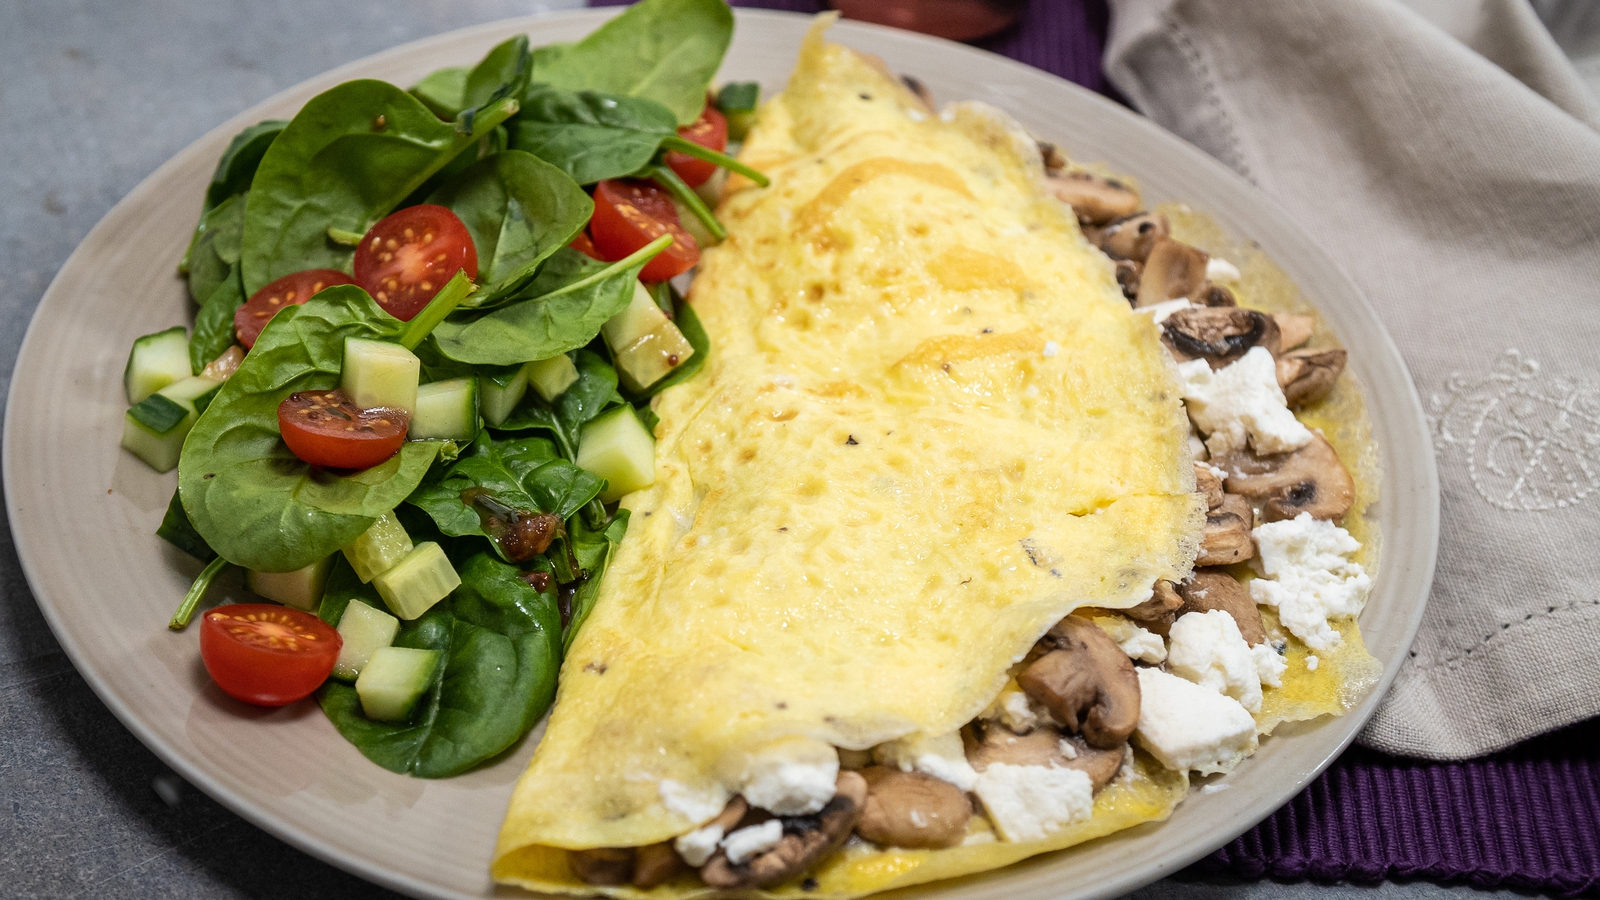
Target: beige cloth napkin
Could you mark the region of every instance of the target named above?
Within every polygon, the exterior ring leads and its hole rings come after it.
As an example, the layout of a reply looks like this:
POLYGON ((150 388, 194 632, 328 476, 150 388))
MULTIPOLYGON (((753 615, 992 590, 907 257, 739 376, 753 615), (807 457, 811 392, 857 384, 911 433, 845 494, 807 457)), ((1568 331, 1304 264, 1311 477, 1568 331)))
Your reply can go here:
POLYGON ((1237 170, 1295 217, 1359 284, 1400 347, 1431 419, 1442 487, 1442 541, 1433 593, 1409 658, 1361 741, 1384 751, 1433 758, 1468 758, 1600 713, 1600 132, 1596 102, 1523 0, 1151 0, 1112 0, 1113 22, 1105 66, 1109 77, 1141 111, 1237 170))

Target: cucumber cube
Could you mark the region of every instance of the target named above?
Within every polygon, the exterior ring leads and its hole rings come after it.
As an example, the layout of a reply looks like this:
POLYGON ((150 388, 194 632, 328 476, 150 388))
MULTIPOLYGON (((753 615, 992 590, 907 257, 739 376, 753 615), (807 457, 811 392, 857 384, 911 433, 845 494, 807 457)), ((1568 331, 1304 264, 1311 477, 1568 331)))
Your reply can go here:
POLYGON ((176 467, 187 435, 220 386, 217 381, 197 376, 187 377, 168 385, 131 407, 125 415, 122 445, 159 472, 166 472, 176 467))
POLYGON ((189 376, 160 389, 157 394, 178 402, 189 404, 197 415, 204 412, 221 387, 222 381, 204 376, 189 376))
POLYGON ((365 714, 370 718, 379 721, 398 722, 408 720, 417 702, 430 685, 442 655, 440 651, 387 646, 374 651, 354 683, 365 714))
POLYGON ((654 456, 654 438, 640 421, 631 406, 621 406, 583 425, 575 461, 581 467, 607 480, 607 486, 599 495, 604 503, 615 502, 623 496, 648 486, 655 481, 654 456))
POLYGON ((337 626, 343 644, 332 673, 334 677, 349 681, 355 680, 367 665, 373 653, 392 644, 399 627, 399 619, 359 601, 353 601, 348 604, 337 626))
POLYGON ((668 321, 667 316, 641 282, 635 281, 634 293, 629 305, 603 324, 601 331, 608 346, 614 350, 628 345, 654 330, 662 321, 668 321))
POLYGON ((188 356, 188 339, 184 327, 178 326, 170 329, 141 337, 135 340, 124 372, 124 383, 129 405, 138 403, 162 388, 192 374, 188 356))
POLYGON ((694 349, 641 283, 636 283, 634 296, 629 306, 602 325, 602 334, 613 356, 621 384, 630 391, 637 392, 660 380, 694 353, 694 349))
POLYGON ((416 411, 421 361, 410 351, 397 344, 358 338, 346 338, 341 375, 341 387, 353 403, 362 408, 386 407, 403 409, 414 415, 416 411))
POLYGON ((413 548, 413 543, 403 526, 391 511, 378 518, 368 530, 341 550, 362 583, 368 583, 400 562, 413 548))
POLYGON ((478 391, 476 378, 465 377, 420 385, 417 392, 417 407, 410 424, 409 438, 416 439, 469 441, 476 435, 478 424, 478 391))
POLYGON ((480 401, 483 418, 490 426, 497 426, 506 420, 513 410, 526 394, 527 386, 527 376, 526 365, 516 369, 512 374, 502 377, 486 377, 481 380, 480 401))
POLYGON ((553 402, 579 379, 579 374, 571 358, 564 353, 548 359, 528 362, 524 367, 528 383, 546 402, 553 402))
POLYGON ((460 578, 440 546, 434 542, 425 542, 418 545, 400 562, 373 579, 372 583, 394 614, 405 620, 415 620, 461 584, 460 578))
POLYGON ((330 556, 297 570, 279 573, 246 570, 245 579, 247 589, 266 598, 294 608, 314 612, 320 603, 331 567, 332 557, 330 556))

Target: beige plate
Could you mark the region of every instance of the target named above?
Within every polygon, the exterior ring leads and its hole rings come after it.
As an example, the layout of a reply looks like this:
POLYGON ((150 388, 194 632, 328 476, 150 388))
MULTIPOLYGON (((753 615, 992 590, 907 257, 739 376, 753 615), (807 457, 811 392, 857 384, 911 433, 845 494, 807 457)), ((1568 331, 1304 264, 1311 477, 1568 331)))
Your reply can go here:
MULTIPOLYGON (((177 635, 163 626, 200 566, 153 535, 176 483, 174 475, 157 476, 118 446, 124 402, 120 376, 134 337, 189 320, 183 288, 175 275, 214 163, 234 133, 263 118, 288 118, 311 96, 349 78, 376 77, 406 86, 435 68, 470 63, 508 35, 528 31, 536 44, 579 39, 610 13, 591 11, 489 24, 419 41, 337 69, 282 93, 222 125, 163 165, 106 215, 67 262, 41 301, 17 361, 4 437, 4 481, 11 526, 28 580, 59 641, 104 702, 142 741, 191 782, 274 835, 351 872, 415 896, 459 898, 522 894, 490 884, 489 859, 512 786, 533 751, 527 740, 492 765, 457 779, 428 782, 392 774, 366 761, 308 701, 275 712, 236 705, 212 687, 199 662, 194 630, 177 635)), ((1177 870, 1237 835, 1292 797, 1353 738, 1394 676, 1418 625, 1433 571, 1438 523, 1436 474, 1421 409, 1402 360, 1356 288, 1298 227, 1231 171, 1140 117, 1051 75, 963 46, 878 27, 844 23, 832 35, 924 80, 938 97, 982 99, 1007 110, 1039 134, 1061 138, 1075 157, 1104 160, 1139 179, 1150 201, 1182 200, 1210 213, 1226 230, 1256 242, 1294 278, 1350 351, 1350 369, 1365 387, 1384 474, 1383 500, 1375 509, 1385 542, 1376 585, 1361 622, 1368 646, 1386 668, 1381 688, 1343 717, 1284 729, 1228 780, 1233 790, 1190 798, 1170 820, 981 876, 911 890, 920 895, 1096 898, 1117 895, 1177 870)), ((739 12, 737 37, 721 74, 729 80, 760 80, 767 95, 783 87, 808 19, 787 13, 739 12)), ((245 594, 235 579, 218 593, 245 594)))

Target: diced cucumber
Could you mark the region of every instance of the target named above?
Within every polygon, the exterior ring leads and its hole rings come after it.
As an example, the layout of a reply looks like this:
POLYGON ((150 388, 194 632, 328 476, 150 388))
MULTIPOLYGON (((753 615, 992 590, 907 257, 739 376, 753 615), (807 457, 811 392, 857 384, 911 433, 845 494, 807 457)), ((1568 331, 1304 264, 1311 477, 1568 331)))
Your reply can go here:
POLYGON ((307 611, 315 611, 321 601, 333 558, 330 556, 299 569, 281 573, 246 570, 245 579, 247 589, 266 598, 291 607, 307 611))
POLYGON ((469 441, 476 435, 478 423, 478 397, 477 378, 464 377, 420 385, 417 390, 416 408, 410 424, 409 436, 413 439, 427 439, 469 441))
POLYGON ((509 375, 485 377, 480 380, 480 402, 483 418, 489 425, 496 426, 503 422, 526 394, 527 386, 527 377, 526 366, 516 368, 509 375))
POLYGON ((192 375, 170 384, 140 401, 128 410, 125 417, 122 445, 157 471, 166 472, 177 466, 185 438, 220 385, 214 380, 192 375))
POLYGON ((346 338, 341 374, 341 387, 352 402, 362 408, 386 407, 403 409, 414 416, 416 409, 421 361, 410 351, 398 344, 359 338, 346 338))
POLYGON ((402 619, 415 620, 461 584, 460 578, 440 546, 434 542, 425 542, 418 545, 400 562, 374 578, 372 583, 391 610, 402 619))
POLYGON ((403 526, 391 511, 378 518, 368 530, 341 550, 362 583, 368 583, 397 564, 413 550, 413 543, 403 526))
POLYGON ((190 404, 197 415, 203 413, 220 388, 223 382, 204 376, 189 376, 160 389, 157 393, 177 402, 190 404))
POLYGON ((627 308, 602 325, 602 334, 613 355, 620 382, 627 390, 638 392, 660 380, 696 352, 642 284, 636 284, 634 297, 627 308))
POLYGON ((660 322, 667 321, 667 317, 647 288, 640 281, 634 283, 634 294, 628 306, 604 323, 601 330, 607 345, 615 351, 632 343, 654 330, 660 322))
POLYGON ((701 220, 681 201, 674 197, 671 201, 679 219, 681 225, 701 248, 714 246, 719 242, 701 220))
POLYGON ((546 402, 553 402, 579 379, 579 374, 571 358, 564 353, 548 359, 528 362, 524 367, 528 383, 546 402))
POLYGON ((607 480, 607 485, 599 497, 604 503, 614 502, 627 494, 648 486, 655 481, 654 456, 654 438, 639 420, 631 406, 624 405, 602 415, 583 426, 575 462, 581 467, 607 480))
POLYGON ((124 381, 128 402, 135 405, 167 385, 191 375, 188 353, 188 339, 185 327, 177 326, 167 330, 143 336, 134 341, 124 373, 124 381))
POLYGON ((399 619, 359 601, 352 601, 347 606, 337 626, 343 644, 332 673, 334 677, 349 681, 356 679, 368 664, 374 651, 391 646, 399 627, 399 619))
POLYGON ((388 646, 376 649, 355 681, 355 687, 364 712, 369 718, 380 721, 399 722, 409 718, 417 702, 430 685, 442 655, 441 651, 388 646))

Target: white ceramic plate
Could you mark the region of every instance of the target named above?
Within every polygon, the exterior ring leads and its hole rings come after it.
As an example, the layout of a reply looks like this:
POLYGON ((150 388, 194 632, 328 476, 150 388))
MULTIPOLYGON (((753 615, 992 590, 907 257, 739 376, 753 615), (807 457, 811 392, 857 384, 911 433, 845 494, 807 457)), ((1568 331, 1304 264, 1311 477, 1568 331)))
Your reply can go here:
MULTIPOLYGON (((371 76, 406 86, 438 66, 469 64, 506 36, 527 31, 536 44, 579 39, 612 13, 589 11, 487 24, 409 44, 321 75, 238 115, 161 166, 103 219, 65 264, 39 305, 22 348, 11 387, 3 450, 6 498, 17 549, 36 598, 65 650, 105 703, 140 739, 187 779, 249 820, 307 852, 376 882, 419 897, 472 898, 523 893, 491 885, 489 859, 510 791, 533 749, 530 738, 492 765, 457 779, 429 782, 392 774, 366 761, 308 701, 278 711, 243 709, 213 688, 199 663, 195 632, 171 633, 164 625, 200 566, 153 535, 175 485, 175 475, 158 476, 117 446, 125 404, 120 377, 130 344, 136 336, 188 321, 183 287, 175 275, 214 163, 234 133, 263 118, 289 118, 308 98, 344 80, 371 76)), ((1365 386, 1383 474, 1383 500, 1373 508, 1385 541, 1374 590, 1361 622, 1368 646, 1386 669, 1381 686, 1347 716, 1284 728, 1228 780, 1233 790, 1189 798, 1171 819, 988 874, 910 890, 917 895, 1099 898, 1118 895, 1181 868, 1245 830, 1292 797, 1352 740, 1390 682, 1417 628, 1431 577, 1437 537, 1437 483, 1421 409, 1398 353, 1356 288, 1296 225, 1225 167, 1140 117, 1053 76, 972 48, 878 27, 844 22, 832 37, 885 58, 894 70, 917 75, 940 97, 985 100, 1010 112, 1036 133, 1059 140, 1078 158, 1104 160, 1138 179, 1150 204, 1178 199, 1206 212, 1236 236, 1255 241, 1292 276, 1350 351, 1349 371, 1365 386)), ((808 19, 792 14, 742 11, 722 78, 760 81, 767 95, 785 83, 808 19)), ((236 581, 218 593, 243 594, 236 581)))

